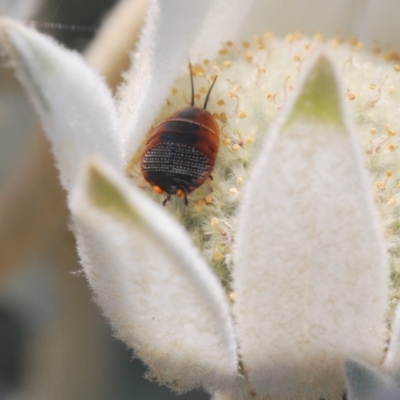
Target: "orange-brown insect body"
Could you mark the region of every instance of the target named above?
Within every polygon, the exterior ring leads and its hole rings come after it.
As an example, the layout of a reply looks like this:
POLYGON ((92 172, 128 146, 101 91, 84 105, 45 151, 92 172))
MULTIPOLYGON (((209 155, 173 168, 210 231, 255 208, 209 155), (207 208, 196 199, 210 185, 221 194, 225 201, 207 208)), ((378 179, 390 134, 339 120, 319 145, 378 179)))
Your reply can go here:
POLYGON ((161 123, 155 130, 147 142, 142 156, 141 165, 142 174, 157 193, 165 192, 167 197, 163 204, 170 199, 171 195, 183 196, 187 205, 187 195, 200 186, 211 175, 219 147, 219 127, 213 116, 205 109, 210 91, 215 81, 214 79, 203 108, 193 106, 193 82, 192 86, 192 105, 177 111, 172 116, 161 123))

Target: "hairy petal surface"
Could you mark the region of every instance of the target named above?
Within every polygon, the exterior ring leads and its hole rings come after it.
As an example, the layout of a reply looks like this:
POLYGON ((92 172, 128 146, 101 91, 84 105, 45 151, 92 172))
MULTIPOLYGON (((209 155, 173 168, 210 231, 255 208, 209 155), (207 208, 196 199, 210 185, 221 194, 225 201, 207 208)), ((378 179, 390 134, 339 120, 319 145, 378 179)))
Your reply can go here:
POLYGON ((370 367, 364 363, 352 359, 346 361, 345 365, 346 377, 347 396, 349 400, 398 400, 400 397, 400 388, 391 379, 380 372, 370 367))
POLYGON ((79 250, 84 270, 98 302, 114 328, 116 335, 126 343, 150 368, 150 376, 179 390, 185 390, 199 385, 223 387, 233 382, 237 374, 236 344, 228 304, 223 290, 217 279, 202 259, 181 226, 162 209, 118 173, 98 161, 92 161, 85 176, 71 199, 70 206, 74 216, 79 250))
POLYGON ((355 36, 371 48, 377 45, 390 49, 400 50, 400 26, 398 22, 398 13, 399 5, 398 0, 342 0, 334 2, 327 0, 304 0, 300 2, 295 0, 274 1, 270 0, 257 0, 251 9, 246 22, 241 30, 242 36, 248 36, 256 34, 263 30, 267 30, 279 35, 285 35, 296 30, 304 34, 311 35, 317 32, 325 36, 332 37, 338 35, 345 37, 355 36))
POLYGON ((122 86, 119 92, 119 110, 123 122, 126 142, 126 156, 127 160, 132 157, 144 136, 158 114, 168 95, 173 82, 182 71, 184 64, 188 62, 189 51, 199 31, 212 0, 176 0, 172 1, 152 0, 148 10, 147 20, 137 50, 134 55, 132 67, 126 74, 126 84, 122 86))
POLYGON ((83 162, 90 155, 97 153, 118 167, 122 168, 122 152, 121 131, 110 91, 98 74, 88 66, 78 53, 68 50, 55 42, 51 37, 44 35, 11 20, 2 19, 0 23, 1 37, 15 64, 19 78, 28 91, 39 114, 48 137, 51 142, 60 172, 62 184, 69 190, 76 179, 83 162))
POLYGON ((399 12, 399 4, 398 0, 367 0, 359 3, 356 22, 356 32, 357 37, 364 41, 370 48, 377 45, 384 47, 382 48, 394 49, 400 52, 400 35, 399 12))
POLYGON ((374 365, 382 360, 384 339, 384 320, 387 298, 388 268, 369 187, 352 131, 343 113, 340 88, 332 63, 324 56, 320 56, 300 80, 299 88, 281 123, 271 135, 254 170, 244 195, 237 236, 234 273, 235 310, 242 359, 252 385, 256 392, 265 393, 276 399, 306 398, 311 399, 340 398, 344 389, 342 364, 347 357, 358 357, 374 365))
POLYGON ((16 18, 23 19, 30 18, 39 8, 43 2, 42 0, 0 0, 0 15, 7 16, 12 18, 16 18))
POLYGON ((317 32, 329 36, 334 36, 339 33, 345 36, 354 35, 355 31, 354 24, 359 6, 359 2, 346 0, 341 0, 333 2, 330 0, 305 0, 301 1, 291 0, 283 0, 279 1, 269 0, 256 0, 247 19, 247 24, 243 25, 242 33, 245 35, 253 35, 266 30, 278 35, 285 35, 294 31, 298 31, 304 34, 312 35, 317 32))
POLYGON ((392 323, 391 332, 391 337, 389 346, 384 363, 384 367, 387 373, 391 375, 398 383, 400 386, 400 306, 397 307, 394 319, 392 323))
MULTIPOLYGON (((257 0, 248 0, 244 2, 241 0, 230 0, 229 2, 225 0, 215 0, 209 10, 206 18, 198 36, 191 50, 190 55, 191 59, 196 61, 200 58, 213 58, 221 48, 221 44, 227 41, 231 41, 235 39, 243 39, 243 36, 240 36, 243 26, 251 25, 248 16, 250 11, 253 7, 257 0)), ((265 26, 260 29, 264 30, 265 26)))

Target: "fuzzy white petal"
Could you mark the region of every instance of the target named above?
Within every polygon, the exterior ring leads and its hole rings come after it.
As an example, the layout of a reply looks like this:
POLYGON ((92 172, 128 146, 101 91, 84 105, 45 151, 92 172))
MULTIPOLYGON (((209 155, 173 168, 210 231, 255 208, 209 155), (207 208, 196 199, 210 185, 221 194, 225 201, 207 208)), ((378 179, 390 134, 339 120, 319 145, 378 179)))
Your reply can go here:
POLYGON ((390 343, 386 357, 384 363, 384 365, 386 372, 393 376, 396 381, 400 384, 400 306, 397 307, 394 319, 392 323, 391 332, 392 332, 391 336, 390 343))
POLYGON ((370 47, 378 44, 384 48, 400 50, 400 31, 399 16, 400 4, 398 0, 367 0, 362 2, 362 5, 357 14, 356 35, 370 47))
POLYGON ((55 42, 51 37, 44 35, 11 20, 3 19, 0 23, 3 41, 15 63, 19 78, 27 89, 42 120, 43 126, 52 145, 59 169, 63 185, 68 190, 76 179, 84 159, 93 154, 98 154, 122 169, 122 152, 121 131, 110 91, 98 74, 88 66, 78 53, 68 50, 55 42))
POLYGON ((200 385, 221 387, 233 381, 237 373, 236 344, 228 305, 225 294, 218 280, 202 259, 182 227, 159 206, 155 204, 125 178, 98 161, 92 161, 88 168, 88 172, 71 199, 70 206, 75 219, 79 250, 85 272, 99 304, 110 321, 116 333, 150 368, 151 376, 178 389, 185 389, 200 385), (102 186, 117 199, 114 203, 121 205, 121 216, 98 204, 101 195, 92 194, 102 186))
POLYGON ((126 140, 126 156, 127 160, 133 156, 139 144, 154 120, 165 100, 174 81, 182 71, 182 67, 188 63, 189 51, 197 35, 210 4, 212 0, 177 0, 169 1, 153 0, 149 7, 146 24, 131 69, 126 76, 126 83, 119 91, 120 114, 124 125, 124 132, 126 140))
POLYGON ((278 35, 285 35, 294 31, 299 31, 305 34, 312 35, 317 32, 324 35, 333 36, 339 33, 345 36, 354 35, 354 23, 358 9, 358 1, 341 0, 337 1, 327 0, 305 0, 301 1, 293 0, 283 0, 279 1, 269 0, 259 0, 255 2, 247 19, 248 23, 243 28, 242 35, 251 35, 258 34, 262 31, 270 31, 278 35))
POLYGON ((12 18, 25 19, 30 18, 38 10, 41 5, 43 1, 41 0, 0 0, 0 15, 7 16, 12 18))
MULTIPOLYGON (((224 0, 216 0, 213 5, 209 10, 206 18, 198 36, 190 52, 191 59, 196 60, 200 58, 214 58, 218 50, 220 50, 222 43, 236 39, 243 39, 242 35, 243 25, 252 25, 249 21, 248 15, 256 0, 232 0, 228 1, 224 0)), ((265 25, 260 30, 265 30, 265 25)))
POLYGON ((344 386, 341 365, 345 358, 355 356, 375 365, 382 359, 384 335, 384 319, 387 297, 388 270, 369 186, 352 130, 343 114, 341 92, 333 66, 327 58, 321 56, 303 76, 292 104, 288 106, 285 118, 266 144, 246 189, 240 216, 235 255, 234 286, 236 297, 235 308, 242 359, 256 391, 269 393, 275 399, 303 398, 314 399, 340 397, 344 386))
POLYGON ((376 370, 361 362, 354 360, 348 360, 345 365, 347 386, 347 398, 350 400, 398 400, 400 397, 400 388, 388 377, 376 370))
POLYGON ((332 37, 338 34, 343 37, 355 36, 367 44, 370 48, 377 45, 390 49, 400 50, 400 26, 398 22, 399 0, 342 0, 338 1, 324 0, 304 0, 300 2, 295 0, 274 1, 270 0, 257 0, 254 4, 241 31, 242 36, 249 36, 267 30, 279 35, 285 35, 294 31, 299 31, 308 35, 312 35, 317 32, 328 37, 332 37))

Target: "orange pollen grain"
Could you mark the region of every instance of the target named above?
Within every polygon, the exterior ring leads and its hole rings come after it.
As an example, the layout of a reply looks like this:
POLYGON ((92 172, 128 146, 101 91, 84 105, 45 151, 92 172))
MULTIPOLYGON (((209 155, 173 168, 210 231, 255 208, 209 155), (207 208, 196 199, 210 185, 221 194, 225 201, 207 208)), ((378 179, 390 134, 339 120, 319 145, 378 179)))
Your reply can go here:
POLYGON ((199 211, 203 209, 203 205, 199 202, 195 202, 195 206, 194 207, 195 211, 199 211))
POLYGON ((395 136, 396 134, 396 133, 393 129, 388 126, 386 126, 386 130, 388 135, 391 136, 395 136))
POLYGON ((386 176, 388 177, 392 177, 393 175, 393 171, 389 169, 386 171, 386 176))
POLYGON ((253 136, 247 136, 245 139, 245 140, 247 144, 251 144, 254 143, 255 140, 253 136))
POLYGON ((209 204, 213 202, 213 199, 211 195, 207 195, 205 199, 206 204, 209 204))
POLYGON ((291 34, 286 35, 285 40, 285 41, 289 43, 293 42, 294 38, 293 34, 289 33, 291 34))
POLYGON ((318 32, 313 35, 313 39, 317 41, 322 41, 323 39, 323 37, 321 33, 318 32))
POLYGON ((355 95, 349 92, 347 95, 348 99, 351 101, 355 99, 357 97, 355 95))
POLYGON ((383 54, 383 59, 387 61, 400 61, 400 55, 398 53, 394 52, 390 52, 383 54))
POLYGON ((198 200, 196 203, 196 205, 202 208, 206 205, 206 202, 203 200, 198 200))
POLYGON ((337 49, 339 47, 340 43, 335 39, 333 39, 331 43, 331 47, 334 49, 337 49))
POLYGON ((232 147, 232 149, 235 151, 237 151, 242 147, 238 144, 234 144, 232 147))
POLYGON ((253 54, 250 52, 249 51, 246 55, 246 57, 245 57, 248 62, 252 62, 253 60, 253 54))
POLYGON ((211 226, 215 227, 219 225, 220 220, 218 218, 214 217, 211 219, 211 226))

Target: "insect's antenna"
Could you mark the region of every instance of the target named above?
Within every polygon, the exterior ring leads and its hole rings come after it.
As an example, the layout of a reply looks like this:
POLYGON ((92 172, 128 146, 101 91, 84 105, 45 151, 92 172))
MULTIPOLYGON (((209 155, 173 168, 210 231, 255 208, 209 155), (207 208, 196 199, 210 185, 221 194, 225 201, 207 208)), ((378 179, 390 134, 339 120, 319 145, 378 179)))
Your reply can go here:
POLYGON ((203 108, 206 109, 210 94, 213 87, 217 79, 218 75, 216 75, 210 87, 205 100, 203 108))
POLYGON ((190 61, 189 62, 189 66, 191 82, 191 105, 193 108, 194 104, 194 85, 193 78, 192 67, 190 61))

